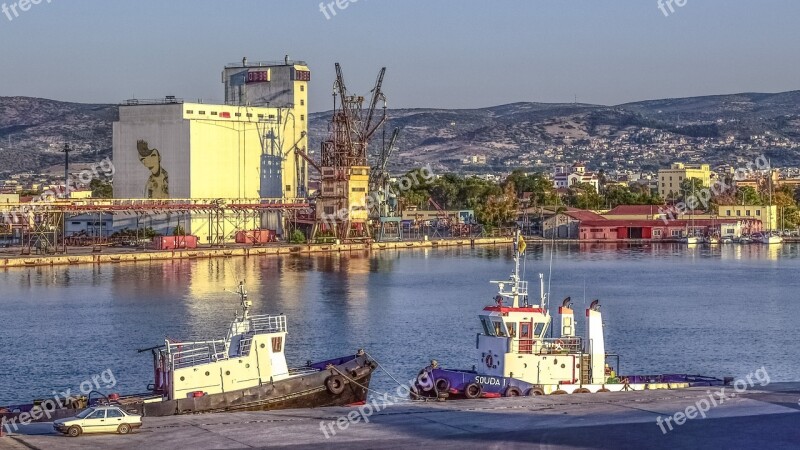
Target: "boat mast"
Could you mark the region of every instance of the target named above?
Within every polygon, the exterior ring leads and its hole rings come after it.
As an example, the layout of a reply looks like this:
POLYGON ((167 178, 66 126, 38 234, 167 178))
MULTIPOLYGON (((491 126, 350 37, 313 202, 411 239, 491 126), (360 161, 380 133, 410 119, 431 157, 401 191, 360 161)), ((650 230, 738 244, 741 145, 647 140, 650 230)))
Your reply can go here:
POLYGON ((520 245, 520 237, 521 233, 520 230, 516 230, 515 235, 514 256, 515 266, 515 270, 512 276, 513 283, 513 307, 518 309, 519 305, 519 288, 518 290, 520 280, 519 275, 519 267, 520 245))
POLYGON ((248 320, 249 316, 249 307, 251 306, 251 302, 248 299, 248 295, 244 285, 244 281, 240 281, 237 292, 239 294, 241 303, 243 317, 242 318, 243 322, 244 321, 248 320))

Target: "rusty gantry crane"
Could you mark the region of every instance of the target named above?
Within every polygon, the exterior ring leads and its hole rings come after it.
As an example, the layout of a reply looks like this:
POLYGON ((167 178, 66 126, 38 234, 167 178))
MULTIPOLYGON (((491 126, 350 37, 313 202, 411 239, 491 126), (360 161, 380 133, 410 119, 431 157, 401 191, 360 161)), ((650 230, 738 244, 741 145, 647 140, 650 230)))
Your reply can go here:
POLYGON ((331 236, 342 242, 353 242, 371 239, 368 225, 370 201, 368 197, 369 191, 370 167, 368 161, 368 144, 373 135, 386 120, 386 99, 381 90, 386 68, 381 69, 374 87, 368 107, 364 109, 364 96, 350 95, 347 91, 340 64, 336 63, 336 79, 333 92, 334 102, 333 114, 330 125, 330 137, 321 144, 321 190, 316 202, 316 220, 313 233, 313 237, 331 236), (375 112, 380 100, 384 102, 382 114, 375 112))

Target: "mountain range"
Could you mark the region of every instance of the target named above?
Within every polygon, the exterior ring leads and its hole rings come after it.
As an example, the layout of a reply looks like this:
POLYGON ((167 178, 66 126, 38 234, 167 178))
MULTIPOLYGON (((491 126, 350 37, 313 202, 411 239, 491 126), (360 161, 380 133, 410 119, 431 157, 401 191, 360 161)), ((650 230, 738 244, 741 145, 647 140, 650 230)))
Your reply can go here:
MULTIPOLYGON (((386 131, 379 130, 370 147, 376 153, 395 127, 401 129, 395 154, 389 164, 390 170, 399 171, 430 163, 441 169, 459 171, 465 158, 482 154, 486 159, 485 170, 511 167, 528 153, 541 164, 564 158, 541 156, 555 152, 592 163, 601 161, 594 151, 598 143, 608 142, 602 160, 615 162, 608 169, 629 165, 639 166, 657 162, 636 158, 626 161, 616 161, 614 145, 650 143, 641 136, 657 136, 661 140, 687 143, 729 141, 728 147, 698 145, 697 158, 722 161, 745 156, 753 146, 734 144, 752 142, 754 136, 767 136, 796 144, 800 143, 800 90, 780 93, 750 93, 642 101, 613 106, 572 103, 517 103, 477 109, 389 109, 386 131)), ((111 154, 112 124, 118 117, 118 105, 69 103, 28 97, 0 97, 0 174, 40 170, 63 161, 62 149, 66 141, 76 150, 71 157, 78 161, 96 161, 111 154)), ((309 146, 314 157, 318 157, 319 143, 327 137, 328 122, 332 112, 312 113, 309 118, 309 146)), ((790 145, 770 150, 776 159, 798 162, 799 147, 790 145)))

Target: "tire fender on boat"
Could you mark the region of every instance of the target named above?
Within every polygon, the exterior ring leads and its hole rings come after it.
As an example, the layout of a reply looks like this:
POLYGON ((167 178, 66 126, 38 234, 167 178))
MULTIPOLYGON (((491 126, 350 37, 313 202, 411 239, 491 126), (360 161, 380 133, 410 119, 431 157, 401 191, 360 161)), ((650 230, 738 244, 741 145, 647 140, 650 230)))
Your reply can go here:
POLYGON ((468 399, 475 399, 479 398, 482 394, 482 385, 475 383, 470 383, 465 387, 463 392, 464 396, 468 399))
POLYGON ((436 388, 439 393, 445 392, 449 392, 450 387, 451 385, 450 381, 446 378, 440 378, 436 379, 435 384, 436 388))
POLYGON ((434 382, 428 372, 422 371, 418 376, 416 381, 418 385, 423 392, 427 392, 433 390, 434 386, 434 382))
POLYGON ((535 388, 531 388, 526 391, 525 395, 528 396, 539 396, 544 395, 544 393, 543 389, 536 387, 535 388))
POLYGON ((517 397, 521 396, 521 391, 518 387, 514 386, 510 386, 504 390, 504 397, 517 397))
POLYGON ((328 392, 334 395, 338 395, 342 393, 345 389, 345 382, 344 378, 340 375, 330 375, 325 381, 325 385, 328 392))

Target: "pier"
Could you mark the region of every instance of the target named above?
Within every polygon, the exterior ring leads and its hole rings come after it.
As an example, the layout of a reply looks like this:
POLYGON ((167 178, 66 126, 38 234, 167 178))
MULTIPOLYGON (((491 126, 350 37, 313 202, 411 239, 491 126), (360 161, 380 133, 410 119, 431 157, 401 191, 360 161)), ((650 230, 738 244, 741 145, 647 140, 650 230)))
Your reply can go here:
POLYGON ((683 420, 676 415, 719 391, 717 387, 596 394, 558 395, 463 401, 402 402, 384 406, 380 399, 372 403, 381 406, 371 413, 367 407, 345 407, 265 412, 245 412, 144 419, 144 428, 129 435, 86 435, 70 438, 56 434, 49 423, 31 424, 0 440, 1 448, 37 449, 124 448, 228 449, 273 447, 376 448, 403 448, 427 446, 433 448, 508 448, 531 447, 590 448, 795 448, 800 439, 800 404, 800 383, 774 383, 763 387, 758 386, 737 395, 730 386, 724 393, 726 399, 700 416, 683 420), (663 420, 673 417, 668 427, 663 420))
POLYGON ((11 268, 64 265, 111 264, 190 259, 203 259, 225 257, 256 257, 294 254, 303 255, 323 253, 341 253, 407 249, 494 245, 508 245, 514 240, 510 237, 465 237, 415 241, 399 241, 347 244, 268 244, 261 246, 233 245, 222 247, 201 247, 189 250, 167 250, 163 251, 119 248, 111 248, 98 253, 87 247, 70 249, 70 253, 57 255, 23 255, 0 252, 0 268, 11 268))

